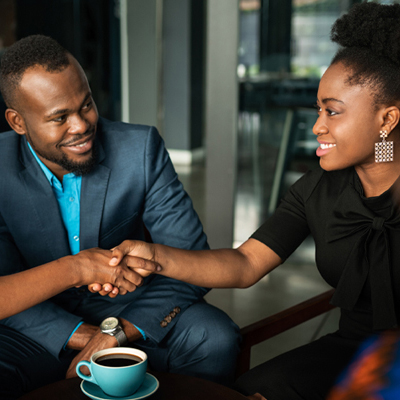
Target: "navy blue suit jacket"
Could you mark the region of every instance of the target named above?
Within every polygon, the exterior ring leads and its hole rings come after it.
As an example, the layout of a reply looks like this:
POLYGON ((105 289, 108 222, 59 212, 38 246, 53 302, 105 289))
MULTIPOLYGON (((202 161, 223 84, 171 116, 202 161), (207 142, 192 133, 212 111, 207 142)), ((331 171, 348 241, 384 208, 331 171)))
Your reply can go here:
MULTIPOLYGON (((187 249, 204 249, 209 247, 201 224, 189 198, 178 179, 161 138, 155 128, 141 125, 134 125, 100 119, 96 136, 97 164, 90 174, 83 176, 81 193, 80 250, 96 247, 108 249, 127 239, 144 239, 144 224, 148 230, 154 242, 187 249)), ((10 131, 0 135, 0 275, 7 275, 52 261, 71 254, 66 233, 56 198, 48 181, 28 148, 25 137, 10 131)), ((202 298, 208 290, 160 276, 151 276, 145 279, 145 284, 132 293, 112 299, 91 293, 86 289, 71 289, 47 301, 0 322, 21 332, 39 343, 55 356, 59 355, 62 347, 77 324, 84 317, 76 311, 81 303, 104 304, 104 301, 129 304, 120 316, 130 321, 145 331, 147 336, 158 343, 163 339, 179 318, 179 314, 164 328, 159 323, 176 307, 180 307, 183 313, 188 306, 202 298)), ((85 321, 99 324, 99 319, 94 312, 91 321, 85 321)))

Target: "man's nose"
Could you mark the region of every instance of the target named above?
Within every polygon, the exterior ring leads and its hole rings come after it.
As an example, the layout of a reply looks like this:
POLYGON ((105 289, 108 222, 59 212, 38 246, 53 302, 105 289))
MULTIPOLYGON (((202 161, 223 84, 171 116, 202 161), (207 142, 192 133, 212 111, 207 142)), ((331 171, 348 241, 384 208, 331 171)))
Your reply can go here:
POLYGON ((80 115, 73 115, 75 116, 71 116, 70 120, 69 133, 74 134, 82 134, 86 132, 89 127, 89 123, 80 115))

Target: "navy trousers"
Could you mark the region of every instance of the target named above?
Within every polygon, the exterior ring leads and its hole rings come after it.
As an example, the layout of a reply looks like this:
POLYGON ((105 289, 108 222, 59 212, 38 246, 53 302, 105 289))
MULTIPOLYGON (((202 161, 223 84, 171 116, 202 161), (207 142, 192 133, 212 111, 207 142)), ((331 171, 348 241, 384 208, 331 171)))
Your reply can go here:
MULTIPOLYGON (((231 385, 234 378, 234 371, 239 350, 240 336, 238 327, 224 312, 204 302, 192 305, 184 312, 166 337, 158 344, 149 340, 140 340, 134 343, 134 347, 140 348, 148 354, 149 364, 152 369, 158 371, 166 371, 200 377, 227 385, 231 385)), ((7 327, 0 325, 0 399, 5 400, 15 399, 23 394, 41 386, 63 379, 72 360, 78 352, 66 350, 58 359, 51 355, 41 346, 27 337, 7 327)))

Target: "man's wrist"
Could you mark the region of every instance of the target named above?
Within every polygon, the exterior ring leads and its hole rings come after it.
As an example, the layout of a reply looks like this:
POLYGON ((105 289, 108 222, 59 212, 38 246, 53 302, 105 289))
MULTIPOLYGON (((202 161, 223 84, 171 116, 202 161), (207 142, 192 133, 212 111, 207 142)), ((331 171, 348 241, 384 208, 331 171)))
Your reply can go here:
POLYGON ((119 318, 120 323, 127 337, 129 342, 135 341, 143 338, 142 334, 141 333, 133 324, 126 320, 122 318, 119 318))
POLYGON ((85 321, 82 321, 78 323, 78 324, 72 332, 65 343, 63 347, 63 350, 66 350, 68 344, 71 338, 78 329, 84 322, 85 321))
POLYGON ((77 266, 76 257, 71 255, 70 255, 59 258, 53 261, 57 266, 57 268, 60 272, 70 288, 76 287, 81 285, 82 277, 82 273, 81 269, 77 266))
POLYGON ((98 327, 85 323, 83 323, 77 328, 70 338, 65 348, 76 350, 82 350, 87 344, 100 330, 98 327))
POLYGON ((119 347, 123 347, 128 345, 128 339, 120 322, 118 318, 114 317, 109 317, 107 318, 101 322, 100 327, 101 332, 104 334, 114 337, 117 341, 119 347))
POLYGON ((69 274, 69 279, 71 283, 71 287, 79 287, 83 285, 84 278, 83 273, 84 270, 80 264, 79 259, 76 255, 69 255, 56 260, 60 263, 67 266, 67 268, 63 268, 64 271, 69 274))

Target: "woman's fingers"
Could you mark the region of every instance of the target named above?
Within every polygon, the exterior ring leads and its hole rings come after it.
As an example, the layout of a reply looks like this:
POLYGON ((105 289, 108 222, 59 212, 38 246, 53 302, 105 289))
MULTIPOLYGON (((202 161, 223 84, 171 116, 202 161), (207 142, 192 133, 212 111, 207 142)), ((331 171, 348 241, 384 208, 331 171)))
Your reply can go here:
POLYGON ((118 275, 114 284, 120 288, 123 288, 130 292, 134 291, 135 289, 143 284, 143 279, 153 273, 160 270, 159 265, 151 261, 132 256, 125 256, 119 265, 115 266, 117 274, 118 275))
POLYGON ((125 240, 119 245, 112 249, 112 257, 110 261, 110 265, 117 265, 121 262, 123 258, 135 249, 135 241, 127 240, 125 240))
POLYGON ((147 260, 139 257, 128 255, 124 257, 124 261, 126 265, 130 268, 133 268, 137 272, 144 276, 140 271, 148 271, 146 272, 142 272, 147 276, 151 273, 158 272, 162 270, 161 266, 157 263, 153 261, 147 260))
MULTIPOLYGON (((124 295, 129 292, 124 288, 122 287, 120 288, 119 289, 119 293, 120 295, 124 295)), ((132 290, 133 292, 136 288, 136 285, 133 290, 132 290)))
POLYGON ((130 292, 134 291, 137 287, 141 286, 143 282, 143 277, 138 273, 131 269, 125 265, 125 259, 122 266, 121 264, 121 266, 122 272, 118 278, 117 279, 116 284, 120 289, 123 288, 130 292))
POLYGON ((141 241, 131 240, 125 240, 119 245, 112 249, 112 258, 110 261, 110 265, 118 265, 122 260, 126 256, 135 256, 141 259, 148 260, 154 260, 154 247, 152 244, 141 241))

